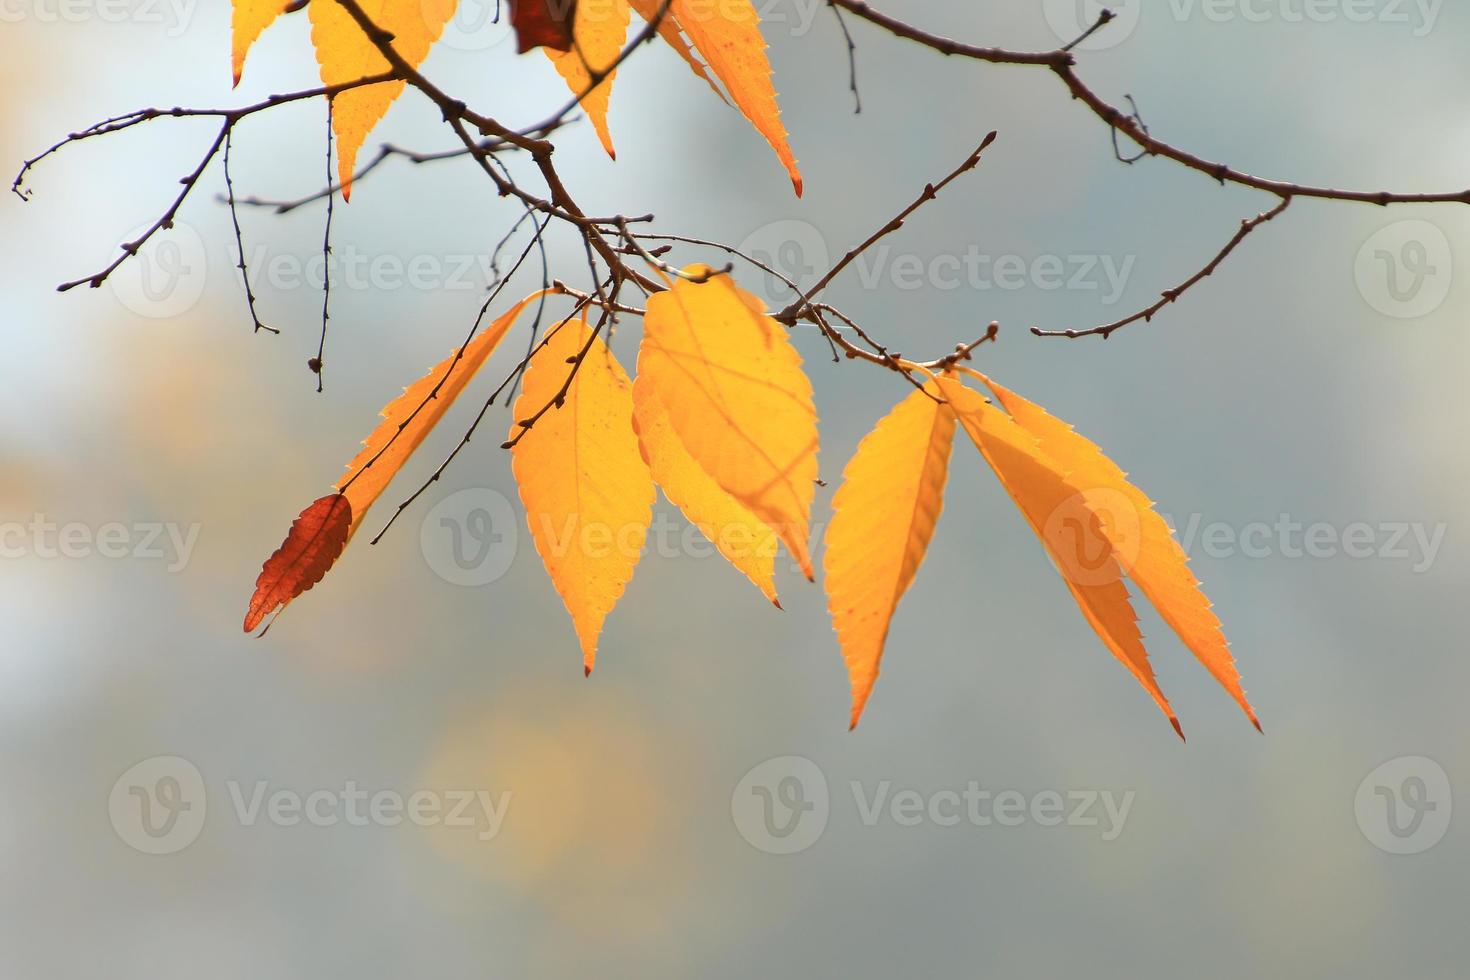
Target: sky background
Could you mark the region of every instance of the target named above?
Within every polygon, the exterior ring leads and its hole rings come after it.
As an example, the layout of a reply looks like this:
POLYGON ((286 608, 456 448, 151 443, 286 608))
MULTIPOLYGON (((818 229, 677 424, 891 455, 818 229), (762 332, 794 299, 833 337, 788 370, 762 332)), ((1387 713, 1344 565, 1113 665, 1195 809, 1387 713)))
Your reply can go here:
MULTIPOLYGON (((1173 518, 1231 638, 1264 738, 1142 603, 1143 628, 1187 745, 1089 630, 1029 529, 962 437, 929 559, 896 616, 881 679, 860 728, 847 732, 848 683, 820 592, 782 564, 778 613, 729 566, 679 542, 683 521, 662 499, 656 509, 671 555, 648 555, 603 634, 597 672, 584 681, 572 627, 531 546, 500 440, 506 409, 375 548, 361 535, 331 576, 258 640, 238 625, 260 566, 303 505, 326 491, 388 400, 462 339, 483 296, 482 258, 518 216, 467 162, 386 165, 336 210, 332 329, 324 395, 304 365, 316 347, 321 293, 300 268, 320 253, 323 208, 240 212, 263 317, 283 334, 251 334, 217 162, 149 260, 172 288, 150 295, 138 261, 99 290, 53 291, 106 265, 128 233, 157 219, 214 134, 212 123, 169 119, 64 150, 32 175, 33 200, 0 203, 0 527, 77 526, 70 558, 12 532, 0 568, 0 971, 9 977, 790 976, 1460 976, 1470 948, 1463 921, 1470 833, 1450 794, 1470 790, 1464 584, 1470 574, 1465 308, 1470 214, 1457 206, 1380 208, 1299 200, 1174 308, 1103 341, 1033 338, 1028 326, 1091 326, 1134 311, 1202 265, 1245 219, 1275 202, 1161 161, 1118 164, 1104 128, 1044 71, 948 59, 854 21, 864 112, 853 115, 842 34, 813 0, 771 0, 765 12, 777 87, 808 190, 800 202, 763 141, 663 47, 640 52, 619 76, 609 119, 620 154, 610 162, 585 124, 560 138, 561 173, 588 212, 657 213, 659 230, 739 243, 820 269, 998 131, 984 162, 831 289, 831 300, 898 351, 930 358, 1000 322, 981 367, 1098 441, 1173 518), (497 828, 349 822, 340 793, 481 793, 507 802, 497 828), (1127 817, 979 824, 938 803, 971 787, 1017 799, 1128 800, 1127 817), (469 585, 448 558, 443 528, 480 508, 494 517, 503 576, 469 585), (196 789, 186 847, 150 855, 135 785, 159 808, 196 789), (331 795, 328 827, 248 809, 255 792, 331 795), (1017 276, 950 277, 967 255, 1023 269, 1017 276), (770 776, 777 823, 792 836, 763 835, 758 782, 770 776), (916 822, 890 805, 902 790, 922 801, 916 822), (418 260, 419 283, 392 274, 418 260)), ((1152 132, 1193 152, 1268 176, 1372 190, 1451 190, 1467 185, 1470 9, 1386 4, 1223 3, 1149 0, 1079 54, 1083 76, 1108 100, 1134 95, 1152 132)), ((121 23, 49 0, 0 4, 0 156, 14 165, 88 122, 145 105, 229 106, 316 84, 305 13, 283 18, 255 46, 240 90, 230 92, 227 4, 131 5, 121 23)), ((567 96, 544 56, 522 56, 468 4, 424 71, 471 104, 515 126, 542 118, 567 96)), ((817 335, 797 331, 823 417, 818 526, 858 440, 909 389, 893 374, 831 359, 817 335)), ((323 105, 308 102, 239 126, 231 165, 240 194, 287 198, 317 190, 324 174, 323 105)), ((880 8, 975 43, 1050 49, 1073 4, 883 1, 880 8)), ((513 337, 367 519, 374 531, 444 456, 516 357, 513 337)), ((428 102, 407 93, 369 140, 434 151, 454 144, 428 102)), ((582 251, 564 233, 551 242, 552 273, 582 283, 582 251)), ((612 343, 631 368, 639 338, 635 320, 612 343)))

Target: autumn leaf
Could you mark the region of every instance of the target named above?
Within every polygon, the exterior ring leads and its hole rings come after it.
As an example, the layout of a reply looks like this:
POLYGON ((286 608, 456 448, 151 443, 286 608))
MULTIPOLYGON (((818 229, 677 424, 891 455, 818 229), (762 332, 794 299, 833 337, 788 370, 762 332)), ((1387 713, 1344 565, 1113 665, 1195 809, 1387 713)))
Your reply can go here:
MULTIPOLYGON (((309 4, 312 36, 324 86, 345 84, 384 73, 391 67, 346 9, 332 0, 309 4)), ((338 172, 344 200, 349 199, 357 155, 368 136, 406 86, 403 80, 395 80, 343 91, 332 99, 333 129, 338 142, 338 172)), ((413 67, 422 62, 454 12, 457 0, 361 0, 362 9, 376 26, 392 35, 394 50, 413 67)))
POLYGON ((252 632, 270 614, 284 607, 319 582, 341 554, 346 545, 352 520, 352 507, 345 497, 335 493, 320 498, 303 511, 294 522, 284 542, 263 565, 244 622, 244 632, 252 632))
POLYGON ((824 576, 829 608, 849 672, 852 689, 851 727, 856 727, 874 685, 893 614, 923 560, 941 510, 955 428, 955 415, 940 401, 938 388, 931 383, 922 391, 914 391, 866 436, 844 471, 844 481, 833 499, 834 514, 825 536, 824 576))
POLYGON ((576 42, 569 51, 556 51, 547 47, 546 53, 586 112, 609 156, 616 156, 606 119, 616 71, 609 72, 621 54, 630 18, 628 0, 580 0, 576 8, 574 29, 576 42), (608 73, 595 89, 591 89, 593 74, 608 73))
MULTIPOLYGON (((716 95, 723 101, 728 101, 716 83, 709 75, 703 63, 696 58, 676 19, 670 12, 666 12, 658 21, 657 29, 660 36, 686 63, 694 74, 705 81, 716 95)), ((630 4, 646 22, 652 23, 664 8, 665 0, 629 0, 630 4)))
POLYGON ((939 387, 959 421, 1047 550, 1086 619, 1109 649, 1151 695, 1182 739, 1183 731, 1174 712, 1159 687, 1143 643, 1118 559, 1108 538, 1100 532, 1086 495, 1042 450, 1038 440, 980 394, 947 375, 938 379, 939 387))
POLYGON ((584 669, 589 675, 595 663, 598 638, 605 619, 620 598, 640 558, 655 497, 654 484, 633 429, 632 383, 600 338, 595 337, 584 319, 561 323, 532 358, 514 409, 512 467, 535 547, 570 614, 583 651, 584 669), (523 435, 520 424, 552 405, 523 435))
POLYGON ((536 292, 519 301, 464 347, 455 351, 382 409, 382 421, 364 442, 362 449, 347 466, 337 488, 352 502, 354 516, 353 533, 371 506, 418 447, 437 424, 494 351, 528 305, 545 294, 536 292))
POLYGON ((574 48, 573 25, 577 12, 578 0, 509 0, 511 24, 516 33, 519 53, 524 53, 535 47, 542 46, 552 50, 569 51, 574 48))
POLYGON ((767 525, 716 483, 700 466, 683 442, 662 403, 642 373, 633 382, 634 416, 641 451, 655 481, 665 494, 733 566, 751 580, 772 603, 780 607, 774 580, 774 562, 777 550, 777 536, 767 525))
POLYGON ((543 295, 536 292, 517 303, 477 337, 437 365, 382 409, 382 421, 370 434, 357 456, 349 463, 335 493, 318 500, 299 517, 282 548, 268 560, 260 576, 244 629, 248 632, 278 606, 282 607, 325 576, 359 528, 370 507, 480 369, 529 303, 543 295), (331 527, 331 535, 323 540, 335 543, 337 522, 342 522, 342 541, 333 547, 319 547, 307 554, 303 536, 316 526, 331 527))
POLYGON ((776 532, 810 580, 813 576, 808 540, 810 512, 818 473, 818 432, 811 385, 801 367, 801 359, 781 325, 765 314, 761 301, 738 287, 727 274, 712 275, 702 266, 687 271, 704 282, 681 279, 648 300, 637 373, 662 403, 680 440, 701 469, 723 490, 776 532))
MULTIPOLYGON (((751 0, 672 0, 666 15, 686 36, 727 90, 734 103, 761 135, 765 137, 788 172, 797 196, 802 194, 803 180, 789 145, 786 131, 782 122, 764 39, 759 30, 759 16, 751 0)), ((659 9, 657 2, 640 4, 639 11, 647 20, 659 9)), ((695 63, 684 48, 664 33, 665 37, 694 68, 695 63)), ((695 72, 708 80, 704 72, 695 67, 695 72)))
POLYGON ((1127 574, 1196 657, 1235 700, 1258 730, 1261 725, 1243 690, 1240 677, 1218 618, 1188 565, 1188 557, 1152 501, 1127 479, 1127 474, 1090 441, 1076 432, 1070 425, 1036 405, 982 376, 1011 417, 1039 440, 1040 449, 1068 471, 1069 479, 1105 505, 1097 508, 1104 533, 1112 539, 1118 559, 1127 574))
POLYGON ((232 62, 233 84, 238 85, 241 80, 244 65, 248 51, 261 34, 288 6, 289 0, 234 0, 232 16, 232 62))

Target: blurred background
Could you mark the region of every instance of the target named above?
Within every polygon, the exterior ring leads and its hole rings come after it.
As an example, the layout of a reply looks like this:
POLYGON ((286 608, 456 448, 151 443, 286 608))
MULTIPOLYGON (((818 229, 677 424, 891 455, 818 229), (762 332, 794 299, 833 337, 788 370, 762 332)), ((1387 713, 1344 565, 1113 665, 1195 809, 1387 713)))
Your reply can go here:
MULTIPOLYGON (((215 134, 213 122, 168 119, 62 150, 0 206, 0 546, 0 969, 7 977, 792 976, 1460 976, 1470 948, 1463 925, 1470 769, 1465 611, 1470 336, 1465 319, 1470 214, 1456 206, 1377 209, 1299 200, 1178 305, 1103 342, 1033 338, 1028 326, 1089 327, 1136 310, 1201 266, 1245 219, 1275 202, 1157 160, 1119 165, 1104 128, 1043 71, 950 60, 853 21, 864 111, 854 115, 842 32, 820 0, 769 0, 762 8, 782 105, 808 189, 799 202, 767 146, 662 46, 640 52, 618 77, 610 119, 620 155, 609 161, 585 123, 560 137, 562 175, 589 212, 657 213, 659 230, 747 244, 798 276, 827 266, 998 129, 985 161, 832 287, 832 300, 897 351, 931 358, 1001 322, 981 366, 1098 441, 1171 516, 1223 621, 1267 734, 1259 736, 1151 611, 1139 606, 1158 672, 1191 740, 1185 745, 1092 634, 1025 524, 963 438, 930 556, 896 618, 878 688, 859 729, 847 732, 848 684, 820 591, 781 564, 782 614, 696 539, 662 499, 649 553, 603 634, 598 671, 584 681, 573 631, 527 537, 501 439, 506 409, 375 548, 362 534, 330 577, 259 640, 238 625, 259 569, 299 510, 330 487, 387 400, 462 340, 485 293, 484 258, 518 215, 467 162, 386 165, 337 208, 326 392, 305 367, 317 344, 323 206, 240 212, 262 317, 282 335, 252 334, 216 161, 173 230, 100 289, 54 290, 103 267, 130 233, 158 218, 215 134), (454 530, 477 535, 473 560, 451 551, 454 530)), ((1373 190, 1450 190, 1467 185, 1470 10, 1451 4, 1129 2, 1120 21, 1079 52, 1084 76, 1112 102, 1132 93, 1153 132, 1196 153, 1269 176, 1373 190)), ((0 6, 0 156, 14 167, 74 129, 134 107, 234 105, 317 84, 305 13, 284 17, 257 42, 239 90, 230 91, 228 4, 15 2, 0 6)), ((466 2, 424 70, 441 85, 509 124, 538 121, 567 97, 544 56, 517 56, 487 4, 466 2)), ((856 442, 908 389, 894 375, 831 358, 819 337, 798 331, 823 419, 819 526, 856 442)), ((312 101, 250 119, 236 130, 232 170, 239 194, 294 198, 322 186, 325 107, 312 101)), ((965 40, 1038 50, 1069 40, 1091 4, 884 0, 880 8, 965 40)), ((513 337, 368 518, 369 533, 432 471, 518 356, 513 337)), ((425 151, 455 145, 428 102, 407 93, 370 138, 425 151)), ((552 273, 584 284, 582 249, 560 232, 551 241, 552 273)), ((612 347, 631 368, 639 325, 628 322, 612 347)), ((747 271, 743 281, 778 304, 780 288, 747 271)))

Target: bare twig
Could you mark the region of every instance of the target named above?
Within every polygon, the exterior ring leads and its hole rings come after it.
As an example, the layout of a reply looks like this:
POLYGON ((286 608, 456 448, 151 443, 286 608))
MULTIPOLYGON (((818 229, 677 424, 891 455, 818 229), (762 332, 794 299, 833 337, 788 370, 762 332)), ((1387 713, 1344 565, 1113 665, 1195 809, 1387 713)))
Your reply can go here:
POLYGON ((1163 292, 1157 302, 1139 312, 1107 324, 1085 329, 1044 330, 1034 326, 1030 330, 1035 336, 1075 338, 1096 335, 1106 339, 1117 329, 1138 321, 1151 321, 1155 315, 1201 281, 1213 274, 1223 261, 1256 229, 1285 211, 1292 199, 1288 196, 1281 199, 1276 206, 1247 220, 1243 220, 1235 234, 1217 254, 1203 267, 1180 285, 1163 292))

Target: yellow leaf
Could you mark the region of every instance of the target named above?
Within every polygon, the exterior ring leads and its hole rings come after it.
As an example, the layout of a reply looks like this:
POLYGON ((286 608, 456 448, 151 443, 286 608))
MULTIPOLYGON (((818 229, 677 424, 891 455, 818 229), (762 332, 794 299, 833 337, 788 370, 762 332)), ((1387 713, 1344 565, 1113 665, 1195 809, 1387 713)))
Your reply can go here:
POLYGON ((776 533, 723 489, 701 468, 685 446, 651 384, 640 374, 633 382, 634 418, 641 450, 654 479, 668 497, 733 566, 751 580, 773 604, 780 606, 774 581, 774 561, 777 549, 776 533))
POLYGON ((616 63, 626 39, 630 15, 628 0, 580 0, 575 9, 573 32, 576 42, 570 51, 563 52, 548 48, 544 49, 574 95, 578 96, 609 156, 616 157, 606 118, 616 72, 612 72, 594 89, 589 92, 593 73, 605 72, 616 63))
POLYGON ((250 48, 264 30, 285 10, 289 0, 234 0, 232 18, 232 68, 234 85, 238 85, 241 79, 246 56, 250 48))
POLYGON ((337 486, 351 505, 352 533, 356 531, 370 507, 450 407, 494 351, 526 306, 544 294, 537 292, 520 301, 469 343, 435 366, 382 410, 382 421, 364 442, 363 448, 349 464, 337 486))
MULTIPOLYGON (((323 84, 331 87, 387 72, 391 67, 345 8, 333 0, 309 4, 312 34, 323 84)), ((454 12, 457 0, 361 0, 361 7, 375 25, 393 35, 393 47, 404 60, 416 67, 422 62, 454 12)), ((338 171, 344 200, 349 199, 357 155, 365 140, 406 85, 402 80, 351 89, 333 98, 333 128, 338 141, 338 171)))
POLYGON ((835 512, 825 536, 824 574, 829 606, 852 684, 851 726, 855 728, 876 680, 892 616, 923 560, 941 510, 955 428, 954 414, 938 400, 938 389, 932 383, 923 391, 914 391, 866 436, 844 471, 844 481, 832 501, 835 512))
POLYGON ((1037 439, 978 393, 948 376, 939 378, 938 385, 958 419, 1044 545, 1086 619, 1113 654, 1124 664, 1155 700, 1182 738, 1182 728, 1154 676, 1112 543, 1099 531, 1097 518, 1086 495, 1042 451, 1037 439))
MULTIPOLYGON (((813 577, 808 541, 810 512, 818 473, 818 433, 811 385, 784 328, 764 313, 760 300, 736 286, 727 274, 718 274, 698 283, 681 279, 648 300, 637 374, 659 398, 685 448, 713 482, 774 530, 794 556, 808 580, 813 577)), ((690 273, 708 273, 698 266, 690 273)))
POLYGON ((1097 508, 1103 531, 1112 539, 1117 557, 1131 579, 1155 607, 1164 620, 1238 704, 1258 730, 1261 726, 1243 691, 1241 680, 1219 621, 1188 564, 1188 558, 1165 520, 1156 512, 1152 501, 1127 479, 1127 474, 1104 454, 1100 448, 1063 421, 987 378, 986 382, 1012 417, 1039 440, 1041 449, 1068 472, 1070 480, 1105 505, 1097 508))
MULTIPOLYGON (((623 593, 641 555, 655 495, 651 474, 641 455, 633 426, 632 386, 626 374, 600 339, 594 339, 585 319, 561 324, 532 359, 513 413, 518 424, 555 402, 574 367, 569 361, 587 351, 560 406, 545 413, 512 449, 512 466, 535 546, 570 614, 583 651, 584 667, 589 674, 594 665, 598 638, 605 619, 623 593)), ((512 439, 521 428, 513 423, 512 439)))
MULTIPOLYGON (((659 20, 657 29, 661 38, 674 49, 696 75, 707 83, 715 94, 725 101, 725 97, 706 70, 704 65, 697 59, 671 11, 659 20)), ((631 5, 645 21, 652 23, 663 6, 664 0, 629 0, 631 5)))
POLYGON ((802 194, 802 177, 788 143, 786 131, 782 123, 765 42, 759 30, 759 16, 751 0, 672 0, 669 13, 728 91, 735 104, 752 124, 767 140, 788 172, 797 196, 802 194))

